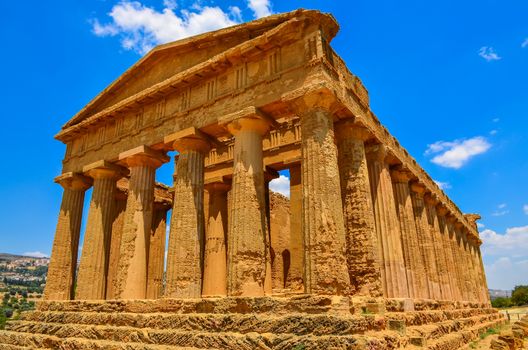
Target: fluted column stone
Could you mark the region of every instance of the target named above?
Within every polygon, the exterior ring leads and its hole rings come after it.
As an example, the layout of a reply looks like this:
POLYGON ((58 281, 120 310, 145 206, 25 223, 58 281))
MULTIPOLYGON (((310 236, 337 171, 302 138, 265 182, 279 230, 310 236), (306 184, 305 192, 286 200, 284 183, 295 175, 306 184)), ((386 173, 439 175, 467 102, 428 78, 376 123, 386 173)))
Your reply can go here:
POLYGON ((289 169, 290 173, 290 267, 288 277, 286 284, 287 288, 295 292, 304 290, 303 282, 304 258, 304 252, 303 239, 301 227, 302 215, 302 194, 301 171, 300 163, 292 164, 289 169))
POLYGON ((378 241, 381 249, 382 265, 382 275, 385 281, 385 297, 408 297, 409 293, 402 247, 400 226, 396 211, 394 193, 388 165, 386 162, 387 153, 385 147, 381 144, 368 146, 367 151, 368 165, 375 218, 378 241))
POLYGON ((114 216, 114 210, 116 187, 117 180, 125 172, 119 167, 104 161, 89 165, 83 169, 86 175, 93 178, 93 189, 84 238, 83 249, 79 267, 76 291, 76 299, 83 300, 102 300, 106 299, 106 285, 109 262, 112 227, 114 216))
MULTIPOLYGON (((127 193, 119 188, 119 182, 124 180, 124 179, 118 180, 118 189, 115 196, 115 200, 114 209, 112 229, 110 248, 109 264, 107 278, 106 299, 108 300, 115 299, 114 287, 119 261, 121 240, 122 236, 124 221, 124 216, 126 208, 127 197, 127 193)), ((128 179, 126 179, 126 183, 128 184, 128 179)))
POLYGON ((156 203, 154 205, 154 210, 152 222, 149 244, 147 278, 147 286, 146 299, 157 299, 162 296, 165 259, 166 233, 167 229, 167 212, 170 206, 165 203, 156 203))
POLYGON ((445 256, 446 260, 446 264, 447 275, 449 286, 450 296, 449 294, 450 300, 457 300, 457 291, 456 274, 454 268, 455 263, 453 254, 451 248, 449 237, 449 231, 447 225, 447 221, 446 216, 448 212, 447 208, 439 204, 436 209, 437 211, 441 240, 441 246, 445 256))
POLYGON ((203 256, 205 223, 204 214, 204 164, 205 154, 209 151, 210 145, 205 136, 195 130, 192 135, 181 137, 177 134, 175 137, 169 136, 165 138, 165 143, 172 143, 174 148, 179 152, 179 157, 175 165, 174 202, 171 220, 167 264, 167 280, 165 296, 183 298, 200 298, 202 290, 203 256))
POLYGON ((446 228, 448 233, 448 237, 450 245, 451 254, 453 259, 453 268, 455 284, 454 289, 454 296, 455 300, 460 301, 464 301, 463 291, 464 287, 463 283, 464 279, 464 268, 460 261, 459 262, 459 257, 456 231, 455 230, 455 226, 456 218, 449 214, 446 218, 446 228))
POLYGON ((336 135, 338 142, 338 161, 340 173, 341 191, 346 239, 346 253, 347 263, 350 280, 351 294, 356 295, 365 295, 374 297, 383 296, 380 260, 378 253, 378 242, 374 220, 371 191, 364 142, 370 137, 367 129, 355 125, 351 120, 338 125, 336 129, 336 135))
POLYGON ((446 256, 443 245, 436 208, 437 200, 434 196, 428 193, 425 197, 426 206, 428 215, 429 229, 433 238, 433 243, 435 254, 441 294, 441 300, 451 300, 451 294, 448 275, 448 270, 446 256))
POLYGON ((74 296, 75 271, 76 273, 79 240, 85 192, 91 185, 91 179, 87 178, 82 175, 71 173, 65 173, 55 179, 55 182, 61 185, 64 191, 55 234, 50 262, 48 269, 47 278, 44 294, 44 299, 49 300, 72 300, 74 296))
POLYGON ((459 222, 455 222, 455 230, 457 242, 458 250, 457 248, 458 257, 458 261, 463 267, 462 283, 463 299, 465 301, 472 301, 471 282, 470 280, 471 276, 466 256, 466 245, 463 230, 462 232, 463 224, 459 222))
POLYGON ((227 296, 227 248, 226 243, 228 223, 228 192, 230 188, 229 184, 222 182, 215 182, 206 185, 207 192, 209 193, 209 198, 207 226, 205 237, 204 262, 203 287, 202 296, 227 296))
POLYGON ((411 185, 411 196, 415 221, 416 225, 418 240, 422 257, 424 264, 425 275, 427 283, 426 297, 430 299, 439 299, 441 298, 435 254, 433 243, 427 217, 427 212, 425 208, 424 194, 426 190, 424 186, 418 183, 413 182, 411 185))
POLYGON ((168 161, 168 157, 164 154, 143 146, 119 154, 120 160, 126 164, 130 170, 129 193, 124 218, 124 224, 121 242, 119 264, 114 289, 115 299, 145 299, 147 289, 147 272, 149 241, 152 224, 154 197, 155 175, 156 169, 164 163, 168 161))
POLYGON ((250 115, 231 121, 228 125, 228 129, 235 138, 233 174, 231 197, 228 243, 228 277, 227 286, 229 295, 236 296, 263 296, 265 292, 267 261, 270 257, 266 255, 269 244, 268 229, 267 225, 262 142, 263 135, 268 132, 269 122, 256 115, 250 115))
POLYGON ((402 247, 407 275, 407 279, 410 296, 416 298, 428 298, 427 287, 427 282, 423 256, 421 252, 411 196, 410 185, 410 181, 412 178, 412 174, 405 170, 399 169, 391 171, 397 210, 400 226, 402 241, 402 247))
POLYGON ((304 243, 304 285, 306 293, 326 295, 348 295, 350 291, 350 279, 348 273, 346 254, 346 242, 337 155, 337 149, 334 138, 333 116, 330 107, 324 104, 332 97, 323 95, 321 96, 305 96, 306 105, 300 107, 302 170, 302 227, 304 243), (316 101, 314 105, 312 98, 316 101))

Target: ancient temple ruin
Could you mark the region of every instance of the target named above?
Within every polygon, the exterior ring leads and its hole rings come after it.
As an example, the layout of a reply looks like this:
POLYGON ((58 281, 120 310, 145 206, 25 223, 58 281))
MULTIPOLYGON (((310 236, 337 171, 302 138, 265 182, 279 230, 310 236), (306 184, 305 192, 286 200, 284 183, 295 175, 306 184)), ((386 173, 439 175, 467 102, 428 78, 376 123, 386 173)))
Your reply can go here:
POLYGON ((54 180, 64 188, 43 303, 0 335, 0 343, 43 348, 126 348, 149 349, 165 348, 290 349, 302 344, 307 349, 389 349, 419 346, 435 349, 458 349, 485 329, 503 320, 490 306, 476 223, 479 215, 463 213, 386 129, 370 109, 367 90, 329 45, 339 28, 333 16, 315 11, 300 10, 270 17, 156 47, 109 86, 62 127, 56 138, 66 145, 62 174, 54 180), (287 168, 291 177, 287 216, 275 222, 269 208, 288 201, 284 198, 270 199, 269 182, 287 168), (171 160, 167 153, 174 150, 174 184, 156 184, 156 169, 171 160), (81 257, 77 257, 85 192, 92 188, 81 257))

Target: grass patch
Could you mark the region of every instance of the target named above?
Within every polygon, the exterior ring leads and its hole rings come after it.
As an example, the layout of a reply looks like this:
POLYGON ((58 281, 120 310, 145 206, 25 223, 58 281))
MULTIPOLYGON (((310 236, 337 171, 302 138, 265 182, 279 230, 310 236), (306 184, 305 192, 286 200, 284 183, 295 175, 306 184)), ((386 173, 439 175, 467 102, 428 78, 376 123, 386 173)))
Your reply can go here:
POLYGON ((491 335, 498 334, 499 334, 500 330, 497 328, 489 328, 483 333, 479 335, 480 339, 482 340, 491 335))
POLYGON ((301 344, 297 344, 294 348, 293 346, 292 350, 305 350, 306 348, 306 347, 303 343, 299 343, 301 344))

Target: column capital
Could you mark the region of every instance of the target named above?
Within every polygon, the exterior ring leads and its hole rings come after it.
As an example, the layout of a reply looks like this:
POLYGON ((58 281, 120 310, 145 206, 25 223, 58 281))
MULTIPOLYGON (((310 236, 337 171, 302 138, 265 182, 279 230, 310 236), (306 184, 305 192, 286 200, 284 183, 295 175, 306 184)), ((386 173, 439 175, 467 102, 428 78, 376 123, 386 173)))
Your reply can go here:
POLYGON ((438 202, 438 198, 432 193, 427 193, 424 195, 424 199, 427 204, 431 204, 435 206, 438 202))
POLYGON ((347 139, 352 139, 359 140, 364 142, 369 139, 372 135, 370 131, 366 128, 354 121, 356 119, 346 119, 335 124, 334 129, 335 127, 335 135, 337 140, 340 141, 347 139))
POLYGON ((319 83, 303 87, 300 89, 295 90, 283 96, 282 100, 288 103, 295 113, 302 114, 307 111, 315 109, 322 109, 326 110, 330 113, 333 114, 338 111, 341 107, 340 101, 338 99, 335 95, 334 91, 323 84, 319 83))
POLYGON ((271 125, 277 125, 277 122, 272 118, 264 114, 258 108, 251 106, 239 111, 219 118, 219 123, 227 128, 228 132, 235 136, 237 134, 241 131, 252 130, 264 136, 269 130, 271 125))
POLYGON ((449 211, 442 203, 440 203, 436 206, 437 214, 440 216, 446 216, 449 211))
POLYGON ((398 167, 393 168, 390 172, 392 180, 397 183, 409 183, 409 181, 413 178, 413 174, 408 170, 400 166, 396 166, 398 167))
POLYGON ((72 172, 67 172, 55 177, 54 181, 60 185, 65 189, 76 190, 85 190, 91 187, 92 183, 91 179, 81 174, 72 172))
POLYGON ((109 178, 119 178, 128 175, 129 171, 125 168, 121 166, 111 163, 105 160, 101 160, 90 164, 83 167, 83 172, 85 175, 94 179, 109 178))
POLYGON ((158 168, 164 163, 168 162, 170 159, 165 153, 160 151, 154 150, 147 146, 143 145, 138 147, 137 147, 119 154, 119 162, 125 164, 129 167, 143 166, 147 166, 153 168, 158 168))
POLYGON ((226 178, 225 176, 221 176, 217 177, 211 178, 205 181, 204 186, 207 191, 217 191, 226 192, 230 190, 231 188, 231 180, 226 178))
POLYGON ((367 159, 371 160, 372 161, 384 162, 388 155, 388 151, 385 145, 381 144, 374 144, 366 146, 365 149, 367 159))
POLYGON ((455 216, 450 213, 446 215, 446 219, 448 223, 454 226, 456 221, 457 220, 455 216))
POLYGON ((419 198, 423 198, 426 192, 426 187, 422 184, 418 182, 414 181, 410 183, 410 185, 411 191, 415 193, 419 198))
POLYGON ((167 144, 170 149, 176 150, 180 153, 189 150, 194 150, 206 154, 211 148, 212 141, 209 136, 194 127, 190 127, 167 136, 164 139, 164 143, 167 144))

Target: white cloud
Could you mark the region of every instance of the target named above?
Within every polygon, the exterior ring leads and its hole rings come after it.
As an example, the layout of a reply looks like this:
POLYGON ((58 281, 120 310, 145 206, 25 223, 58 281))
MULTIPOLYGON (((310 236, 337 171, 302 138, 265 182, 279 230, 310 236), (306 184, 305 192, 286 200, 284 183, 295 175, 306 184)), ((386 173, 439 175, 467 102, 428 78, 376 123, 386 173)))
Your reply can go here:
POLYGON ((492 120, 494 123, 498 123, 500 120, 500 118, 495 118, 492 120))
POLYGON ((510 257, 504 256, 497 259, 493 262, 484 266, 486 272, 488 287, 494 289, 512 290, 517 285, 524 284, 522 285, 528 284, 528 274, 522 272, 524 271, 528 271, 528 260, 513 261, 510 257))
POLYGON ((254 15, 255 18, 259 18, 268 16, 272 14, 271 5, 269 0, 248 0, 248 7, 253 11, 254 15))
POLYGON ((528 215, 528 204, 527 204, 523 206, 523 210, 526 215, 528 215))
POLYGON ((501 58, 494 50, 492 47, 482 46, 484 47, 481 47, 478 53, 480 57, 484 58, 485 60, 489 62, 491 61, 500 60, 501 58))
POLYGON ((434 180, 434 181, 442 190, 451 189, 452 187, 450 183, 446 182, 445 182, 434 180))
POLYGON ((484 228, 485 226, 485 224, 478 222, 477 223, 477 227, 480 228, 484 228))
POLYGON ((25 256, 39 258, 47 258, 50 256, 47 254, 43 253, 39 251, 35 251, 31 252, 26 252, 21 255, 25 256))
POLYGON ((280 175, 279 178, 273 179, 269 184, 269 188, 270 190, 281 194, 289 198, 290 196, 290 179, 284 175, 280 175))
POLYGON ((492 213, 491 215, 496 217, 501 216, 503 216, 509 213, 510 212, 507 208, 507 204, 506 203, 502 203, 497 206, 497 210, 492 213))
POLYGON ((429 145, 425 153, 427 155, 437 154, 431 160, 431 162, 444 167, 459 169, 464 165, 474 156, 484 153, 490 149, 491 145, 487 140, 487 139, 481 136, 477 136, 469 139, 461 139, 449 142, 439 141, 429 145))
MULTIPOLYGON (((119 36, 123 48, 143 54, 147 52, 156 45, 172 41, 241 23, 241 10, 235 6, 230 7, 227 12, 216 6, 202 6, 197 3, 187 9, 182 9, 175 13, 176 5, 175 0, 165 0, 163 9, 158 11, 137 1, 124 0, 113 6, 108 14, 110 22, 103 24, 97 19, 92 19, 92 32, 98 36, 119 36)), ((254 16, 258 16, 264 12, 262 3, 270 4, 265 1, 252 1, 247 5, 256 12, 254 16)))
POLYGON ((483 242, 482 249, 483 253, 488 255, 503 256, 528 256, 528 226, 523 226, 521 227, 516 227, 508 228, 504 234, 500 234, 495 231, 488 229, 481 232, 480 236, 483 242))
POLYGON ((521 45, 522 48, 524 48, 528 47, 528 38, 526 38, 521 45))
POLYGON ((492 129, 489 133, 491 136, 492 134, 492 136, 497 134, 498 132, 499 131, 495 129, 493 131, 492 129))

